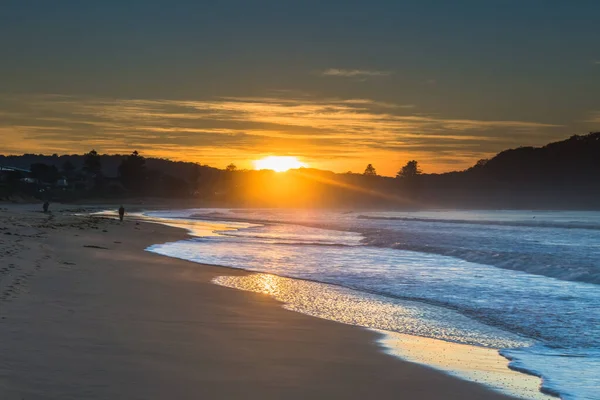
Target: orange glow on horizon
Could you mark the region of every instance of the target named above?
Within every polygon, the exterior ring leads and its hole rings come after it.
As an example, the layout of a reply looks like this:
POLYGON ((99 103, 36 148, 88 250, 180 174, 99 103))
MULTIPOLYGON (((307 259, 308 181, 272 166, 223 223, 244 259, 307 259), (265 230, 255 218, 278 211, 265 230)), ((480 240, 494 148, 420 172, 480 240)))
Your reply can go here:
POLYGON ((299 161, 296 157, 290 156, 269 156, 262 159, 254 161, 254 166, 256 170, 272 170, 276 172, 283 172, 287 171, 291 169, 295 169, 308 166, 306 164, 299 161))

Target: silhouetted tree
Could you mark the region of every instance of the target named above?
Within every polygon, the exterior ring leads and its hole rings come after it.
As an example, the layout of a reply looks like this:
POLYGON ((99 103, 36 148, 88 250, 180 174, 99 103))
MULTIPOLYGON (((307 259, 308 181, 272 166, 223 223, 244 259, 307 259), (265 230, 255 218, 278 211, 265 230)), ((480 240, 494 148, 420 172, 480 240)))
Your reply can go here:
POLYGON ((163 175, 161 178, 161 186, 162 196, 169 197, 180 197, 189 195, 189 187, 187 182, 183 179, 175 177, 171 175, 163 175))
POLYGON ((161 171, 154 169, 147 169, 146 172, 146 177, 147 181, 152 182, 157 182, 161 179, 163 174, 161 171))
POLYGON ((199 164, 194 164, 191 171, 190 175, 189 180, 193 188, 194 188, 198 185, 198 181, 201 175, 201 168, 199 164))
POLYGON ((10 171, 7 175, 6 181, 8 192, 9 195, 14 193, 18 191, 20 185, 20 181, 23 177, 23 174, 19 171, 10 171))
POLYGON ((84 164, 83 169, 86 173, 97 175, 101 175, 102 171, 102 166, 100 156, 95 150, 92 150, 84 155, 84 164))
POLYGON ((422 171, 420 169, 416 160, 411 160, 406 163, 397 173, 396 178, 400 183, 402 189, 407 197, 415 198, 418 197, 421 191, 420 188, 420 183, 421 179, 418 179, 422 171))
POLYGON ((376 176, 377 174, 376 170, 373 166, 372 164, 368 164, 364 171, 363 175, 368 176, 376 176))
POLYGON ((229 164, 226 168, 226 171, 229 172, 233 172, 237 171, 237 166, 234 164, 233 163, 229 164))
POLYGON ((145 164, 146 162, 144 157, 140 156, 138 152, 135 151, 120 163, 122 164, 118 168, 120 179, 124 187, 139 194, 144 191, 146 184, 147 176, 147 172, 145 164))
POLYGON ((70 178, 74 175, 75 167, 71 161, 68 160, 64 162, 62 166, 62 173, 63 173, 65 177, 70 178))
POLYGON ((60 175, 57 168, 53 165, 51 166, 46 164, 40 163, 33 163, 30 168, 32 177, 42 182, 49 183, 55 183, 59 179, 60 175))
POLYGON ((489 160, 490 159, 480 159, 480 161, 479 159, 475 165, 475 167, 482 167, 486 165, 489 160))
POLYGON ((414 160, 411 160, 406 163, 399 171, 396 176, 398 178, 406 179, 410 179, 414 178, 422 172, 419 168, 418 166, 418 162, 414 160))

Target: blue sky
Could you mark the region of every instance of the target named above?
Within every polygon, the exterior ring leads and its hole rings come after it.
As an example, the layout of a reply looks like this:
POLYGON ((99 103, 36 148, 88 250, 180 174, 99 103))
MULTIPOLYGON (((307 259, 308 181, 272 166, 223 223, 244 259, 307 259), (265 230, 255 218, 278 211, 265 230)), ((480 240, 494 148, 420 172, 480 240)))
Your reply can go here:
POLYGON ((222 167, 232 162, 249 167, 251 160, 271 154, 296 156, 314 166, 338 171, 361 170, 366 163, 380 161, 380 173, 391 174, 409 159, 417 158, 429 172, 461 169, 504 148, 538 144, 600 128, 600 2, 594 1, 238 1, 104 1, 100 2, 4 0, 0 8, 0 77, 0 135, 5 152, 79 152, 95 146, 101 152, 126 152, 134 146, 145 154, 197 161, 222 167))

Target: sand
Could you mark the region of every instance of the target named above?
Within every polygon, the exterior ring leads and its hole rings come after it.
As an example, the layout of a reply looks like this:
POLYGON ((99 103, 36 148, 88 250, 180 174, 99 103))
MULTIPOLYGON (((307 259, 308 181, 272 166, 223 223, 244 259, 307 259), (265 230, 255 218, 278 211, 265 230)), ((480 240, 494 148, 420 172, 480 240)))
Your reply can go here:
POLYGON ((0 205, 0 399, 388 399, 504 399, 509 398, 477 384, 460 380, 432 369, 387 355, 377 346, 378 333, 285 310, 270 296, 227 288, 209 283, 216 276, 243 274, 245 272, 168 258, 144 251, 148 245, 183 239, 187 234, 180 229, 126 219, 122 224, 115 220, 72 216, 67 212, 55 211, 49 215, 38 212, 39 205, 10 207, 0 205))

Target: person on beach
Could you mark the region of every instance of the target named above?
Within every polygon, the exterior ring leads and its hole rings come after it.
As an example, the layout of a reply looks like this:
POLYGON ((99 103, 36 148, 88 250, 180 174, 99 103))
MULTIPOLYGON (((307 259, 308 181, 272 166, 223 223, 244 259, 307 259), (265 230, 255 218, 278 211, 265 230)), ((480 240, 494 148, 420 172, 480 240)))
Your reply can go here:
POLYGON ((48 212, 49 206, 49 202, 47 201, 45 201, 43 205, 43 212, 46 213, 48 212))
POLYGON ((121 222, 123 221, 125 212, 125 209, 122 204, 119 209, 119 218, 121 222))

